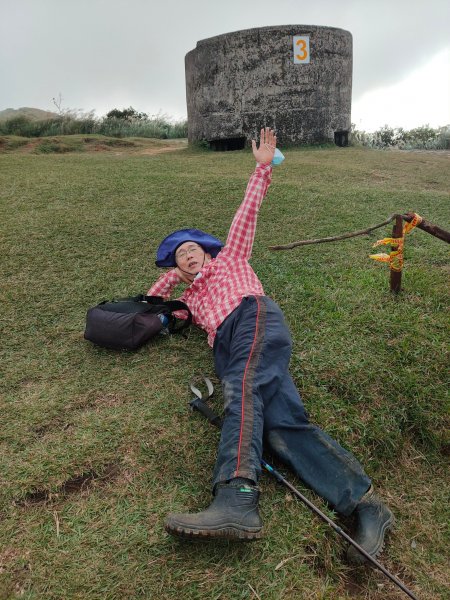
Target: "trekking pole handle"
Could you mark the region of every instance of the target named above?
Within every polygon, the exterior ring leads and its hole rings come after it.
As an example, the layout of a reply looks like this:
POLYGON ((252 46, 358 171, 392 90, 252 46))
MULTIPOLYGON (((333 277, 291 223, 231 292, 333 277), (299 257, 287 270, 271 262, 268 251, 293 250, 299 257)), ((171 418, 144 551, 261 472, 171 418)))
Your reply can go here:
POLYGON ((211 410, 202 400, 198 398, 194 398, 190 403, 191 410, 196 410, 202 414, 209 422, 220 429, 222 425, 222 419, 211 410))

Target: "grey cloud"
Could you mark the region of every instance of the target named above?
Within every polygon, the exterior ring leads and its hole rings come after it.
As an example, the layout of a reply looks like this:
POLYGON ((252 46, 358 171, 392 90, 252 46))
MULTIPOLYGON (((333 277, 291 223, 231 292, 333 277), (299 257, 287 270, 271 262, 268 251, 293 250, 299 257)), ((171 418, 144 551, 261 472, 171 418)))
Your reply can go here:
POLYGON ((0 0, 1 19, 0 26, 0 108, 27 106, 52 109, 51 98, 61 92, 67 108, 95 109, 101 114, 114 107, 131 105, 152 114, 160 109, 168 113, 181 116, 185 114, 184 56, 200 39, 240 29, 292 23, 336 26, 351 30, 354 40, 354 99, 371 89, 397 81, 428 61, 441 49, 448 45, 449 3, 442 0, 358 0, 312 0, 308 3, 291 0, 266 0, 254 1, 230 0, 220 3, 203 0, 174 0, 167 2, 148 0, 79 0, 75 2, 60 0, 0 0))

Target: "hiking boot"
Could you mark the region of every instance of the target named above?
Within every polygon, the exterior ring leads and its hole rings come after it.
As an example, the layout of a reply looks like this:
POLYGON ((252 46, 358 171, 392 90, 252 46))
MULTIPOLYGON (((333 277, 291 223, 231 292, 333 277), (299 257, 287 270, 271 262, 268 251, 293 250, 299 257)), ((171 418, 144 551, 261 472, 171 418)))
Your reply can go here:
POLYGON ((228 483, 220 483, 216 486, 215 495, 211 504, 206 510, 196 514, 170 514, 166 521, 165 528, 167 532, 173 535, 190 538, 211 539, 221 539, 243 541, 249 541, 258 539, 262 537, 262 521, 259 515, 258 508, 259 490, 250 480, 243 480, 250 482, 244 484, 240 478, 232 480, 228 483))
MULTIPOLYGON (((369 490, 361 499, 355 509, 357 520, 357 530, 355 534, 354 539, 364 550, 374 558, 383 550, 384 537, 387 530, 391 528, 394 522, 394 518, 393 514, 389 509, 374 492, 372 485, 369 490)), ((350 546, 347 552, 347 557, 349 562, 355 565, 362 565, 369 561, 354 547, 350 546)))

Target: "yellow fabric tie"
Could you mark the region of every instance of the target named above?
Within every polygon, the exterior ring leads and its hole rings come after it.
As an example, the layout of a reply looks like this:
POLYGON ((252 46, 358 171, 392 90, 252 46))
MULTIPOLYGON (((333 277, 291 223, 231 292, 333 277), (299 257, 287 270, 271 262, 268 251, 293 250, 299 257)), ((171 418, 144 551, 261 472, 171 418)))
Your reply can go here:
POLYGON ((422 222, 422 217, 416 213, 414 213, 414 217, 410 223, 406 222, 403 229, 401 238, 385 238, 376 242, 373 246, 374 248, 383 245, 387 245, 396 246, 396 249, 391 251, 389 254, 384 253, 369 255, 369 257, 379 262, 384 262, 389 263, 391 271, 401 271, 403 267, 403 258, 404 236, 422 222))

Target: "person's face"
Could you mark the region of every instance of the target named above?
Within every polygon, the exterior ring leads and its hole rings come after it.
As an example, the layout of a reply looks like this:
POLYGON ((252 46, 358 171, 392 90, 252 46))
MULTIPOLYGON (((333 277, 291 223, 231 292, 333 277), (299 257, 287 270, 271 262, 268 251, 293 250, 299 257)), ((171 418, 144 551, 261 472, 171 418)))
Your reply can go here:
POLYGON ((198 244, 192 241, 188 241, 179 246, 175 254, 176 265, 182 270, 192 275, 197 275, 201 268, 211 260, 211 255, 204 252, 203 248, 198 244))

